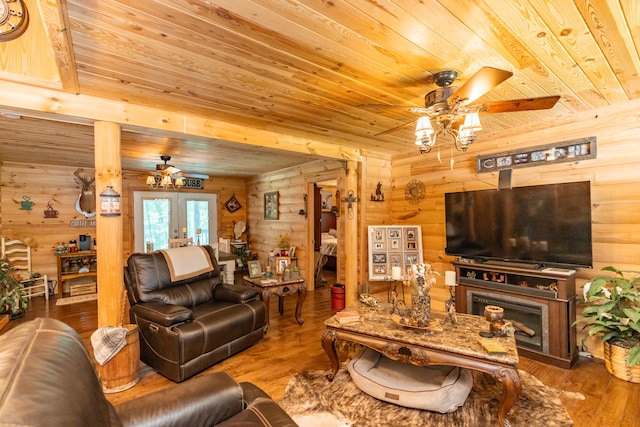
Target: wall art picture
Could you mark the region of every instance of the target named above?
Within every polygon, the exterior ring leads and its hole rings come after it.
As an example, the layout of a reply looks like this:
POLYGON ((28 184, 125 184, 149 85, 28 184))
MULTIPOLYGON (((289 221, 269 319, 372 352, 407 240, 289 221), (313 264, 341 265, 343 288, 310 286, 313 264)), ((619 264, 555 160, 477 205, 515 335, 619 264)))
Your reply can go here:
POLYGON ((270 192, 264 193, 264 220, 279 220, 279 192, 275 191, 276 192, 270 192))

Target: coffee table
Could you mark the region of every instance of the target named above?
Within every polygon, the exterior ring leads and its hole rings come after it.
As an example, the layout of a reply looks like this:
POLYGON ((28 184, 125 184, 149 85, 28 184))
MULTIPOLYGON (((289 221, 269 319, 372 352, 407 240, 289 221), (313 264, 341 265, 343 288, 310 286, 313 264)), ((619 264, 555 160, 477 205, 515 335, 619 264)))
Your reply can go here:
POLYGON ((360 320, 352 323, 340 323, 335 315, 325 321, 326 329, 322 337, 322 345, 330 360, 332 367, 326 377, 331 381, 335 376, 340 365, 334 342, 339 339, 361 344, 376 350, 393 360, 398 360, 420 366, 437 365, 451 365, 489 373, 503 384, 503 392, 498 410, 499 425, 511 426, 506 414, 521 395, 521 383, 518 371, 519 358, 514 337, 494 338, 501 345, 507 349, 507 354, 502 355, 486 353, 478 342, 480 331, 489 331, 489 323, 484 317, 457 313, 457 327, 445 321, 447 313, 432 311, 432 320, 439 320, 441 324, 432 330, 414 328, 403 326, 391 319, 391 305, 382 303, 374 308, 358 302, 344 310, 360 312, 360 320))
POLYGON ((257 288, 260 292, 262 300, 265 306, 265 314, 266 318, 264 331, 267 332, 269 327, 269 303, 271 294, 279 297, 279 312, 282 316, 284 310, 283 303, 283 297, 297 293, 298 295, 295 312, 295 318, 300 326, 305 322, 302 316, 302 305, 306 296, 307 291, 304 278, 300 278, 283 280, 277 277, 269 279, 262 277, 252 278, 248 276, 243 276, 243 279, 247 284, 257 288))

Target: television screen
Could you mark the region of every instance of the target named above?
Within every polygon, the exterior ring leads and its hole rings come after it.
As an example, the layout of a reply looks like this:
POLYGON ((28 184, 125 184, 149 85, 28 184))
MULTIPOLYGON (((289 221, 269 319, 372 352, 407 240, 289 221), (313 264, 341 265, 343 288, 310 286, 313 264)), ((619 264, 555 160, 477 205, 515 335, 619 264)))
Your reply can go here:
POLYGON ((592 267, 592 244, 590 182, 579 182, 534 186, 497 190, 486 190, 450 193, 445 193, 446 237, 446 254, 476 260, 499 260, 537 264, 540 268, 549 266, 566 267, 592 267))

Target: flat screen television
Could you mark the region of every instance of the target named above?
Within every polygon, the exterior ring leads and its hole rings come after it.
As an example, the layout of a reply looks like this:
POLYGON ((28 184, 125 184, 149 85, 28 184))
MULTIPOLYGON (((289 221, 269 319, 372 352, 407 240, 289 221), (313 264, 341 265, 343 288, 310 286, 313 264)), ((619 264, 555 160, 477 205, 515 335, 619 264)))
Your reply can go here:
POLYGON ((497 260, 531 264, 532 268, 556 267, 561 268, 592 267, 592 243, 590 181, 521 187, 509 189, 445 193, 446 239, 446 254, 479 261, 497 260))

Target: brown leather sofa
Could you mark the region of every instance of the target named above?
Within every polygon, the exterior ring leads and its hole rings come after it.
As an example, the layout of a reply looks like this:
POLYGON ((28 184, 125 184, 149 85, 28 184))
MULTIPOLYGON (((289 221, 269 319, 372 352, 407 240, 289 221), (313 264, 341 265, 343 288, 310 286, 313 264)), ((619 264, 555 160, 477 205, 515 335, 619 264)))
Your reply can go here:
POLYGON ((259 388, 249 383, 238 384, 227 374, 223 372, 200 376, 173 387, 152 393, 115 406, 111 405, 105 397, 90 356, 79 335, 68 325, 52 318, 39 318, 25 323, 0 336, 0 426, 47 426, 54 427, 85 426, 97 427, 108 426, 183 427, 216 426, 296 426, 295 422, 259 388))
MULTIPOLYGON (((224 284, 213 250, 210 246, 203 246, 212 262, 213 270, 188 279, 172 281, 169 266, 165 257, 160 251, 149 253, 136 253, 131 255, 124 270, 124 277, 130 305, 130 321, 139 326, 141 360, 171 380, 180 382, 259 341, 264 336, 265 314, 264 304, 259 300, 257 290, 249 286, 224 284)), ((180 251, 188 248, 168 249, 168 251, 180 251)))

